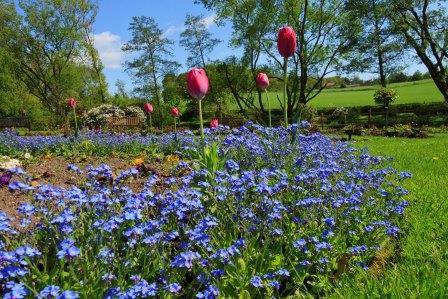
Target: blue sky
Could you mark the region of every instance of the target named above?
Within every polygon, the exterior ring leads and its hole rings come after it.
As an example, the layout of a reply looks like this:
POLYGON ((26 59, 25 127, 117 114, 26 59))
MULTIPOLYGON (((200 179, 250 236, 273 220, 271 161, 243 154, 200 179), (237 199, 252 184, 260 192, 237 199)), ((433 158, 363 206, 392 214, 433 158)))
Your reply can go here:
MULTIPOLYGON (((126 60, 126 56, 121 50, 121 46, 130 39, 129 24, 133 16, 139 16, 143 15, 153 17, 166 36, 174 41, 174 58, 183 65, 180 71, 187 71, 186 65, 187 53, 179 44, 180 34, 183 30, 184 21, 187 14, 203 15, 206 23, 212 35, 224 41, 217 46, 210 56, 211 59, 219 59, 224 58, 232 54, 237 54, 238 50, 229 48, 229 42, 232 31, 230 23, 223 27, 219 27, 213 22, 214 18, 214 13, 206 10, 200 5, 196 5, 193 0, 165 0, 161 1, 151 0, 100 0, 100 4, 99 13, 94 27, 95 43, 105 68, 105 74, 109 85, 109 89, 112 93, 116 91, 115 82, 119 79, 124 81, 128 90, 132 90, 132 80, 128 74, 124 71, 123 65, 126 60)), ((417 69, 423 71, 427 71, 422 65, 418 65, 413 62, 409 62, 408 72, 413 72, 417 69)), ((360 77, 369 77, 369 75, 364 74, 360 77)))
POLYGON ((133 16, 139 16, 143 15, 153 17, 166 36, 174 41, 174 56, 177 61, 182 64, 181 71, 186 71, 186 65, 187 53, 179 44, 180 34, 183 30, 184 21, 187 14, 203 15, 211 33, 223 41, 222 43, 218 45, 210 56, 211 59, 217 59, 226 57, 236 52, 228 47, 228 43, 231 35, 231 26, 218 27, 214 22, 214 16, 212 12, 206 10, 200 5, 195 5, 193 0, 165 0, 161 1, 145 0, 101 0, 99 12, 94 28, 95 42, 101 58, 105 67, 105 74, 109 85, 109 89, 112 93, 116 90, 115 85, 117 79, 123 80, 126 84, 128 90, 132 89, 132 80, 124 70, 123 64, 126 60, 126 56, 121 50, 121 45, 130 40, 129 24, 133 16))

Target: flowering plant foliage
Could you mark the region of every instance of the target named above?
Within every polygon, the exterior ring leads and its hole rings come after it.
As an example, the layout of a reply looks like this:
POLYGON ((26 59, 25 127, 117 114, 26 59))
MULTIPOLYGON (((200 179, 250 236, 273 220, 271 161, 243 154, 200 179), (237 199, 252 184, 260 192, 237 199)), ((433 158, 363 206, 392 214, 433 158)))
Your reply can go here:
POLYGON ((107 118, 112 117, 125 117, 125 112, 121 108, 108 104, 104 104, 97 107, 91 109, 84 113, 83 117, 84 123, 88 126, 104 126, 107 122, 107 118))
POLYGON ((111 117, 122 117, 126 116, 133 117, 138 117, 144 119, 146 118, 145 112, 139 107, 135 106, 129 106, 122 109, 122 108, 108 104, 104 104, 97 107, 93 108, 88 111, 84 113, 83 118, 85 124, 90 127, 101 126, 105 125, 107 123, 107 119, 111 117))
POLYGON ((142 190, 132 190, 128 183, 134 177, 142 175, 137 168, 131 168, 114 177, 108 164, 80 169, 74 165, 69 165, 70 170, 84 175, 84 180, 68 188, 46 185, 33 187, 27 174, 21 169, 10 169, 13 176, 8 189, 31 199, 19 207, 21 229, 15 228, 10 217, 0 212, 0 285, 7 297, 21 298, 27 295, 64 298, 92 298, 101 294, 106 298, 183 297, 207 298, 244 296, 263 297, 282 297, 305 291, 317 294, 328 291, 341 276, 366 268, 379 250, 400 234, 399 223, 407 203, 402 198, 408 192, 399 186, 401 180, 410 177, 408 173, 400 173, 384 164, 386 160, 319 134, 304 135, 306 123, 285 128, 267 128, 249 123, 238 129, 223 127, 205 130, 205 139, 202 141, 180 132, 178 138, 191 141, 180 144, 180 153, 183 157, 170 178, 149 175, 142 190), (206 148, 196 157, 189 155, 203 144, 206 148))

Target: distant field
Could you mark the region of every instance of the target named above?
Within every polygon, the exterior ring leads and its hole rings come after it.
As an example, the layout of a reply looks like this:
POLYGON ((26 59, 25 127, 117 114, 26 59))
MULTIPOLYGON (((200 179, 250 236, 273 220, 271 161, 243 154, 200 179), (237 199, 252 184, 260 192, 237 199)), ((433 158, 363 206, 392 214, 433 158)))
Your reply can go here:
MULTIPOLYGON (((343 107, 358 106, 375 105, 373 99, 373 95, 378 86, 364 86, 364 87, 337 89, 329 89, 323 91, 309 103, 315 107, 343 107)), ((389 85, 389 87, 396 89, 399 95, 399 99, 394 104, 398 104, 440 102, 443 98, 432 80, 422 80, 422 81, 399 83, 389 85)), ((277 94, 281 100, 283 95, 282 93, 273 92, 269 94, 271 100, 271 104, 273 109, 280 107, 277 98, 277 94)), ((232 108, 237 109, 236 103, 232 104, 232 108)))

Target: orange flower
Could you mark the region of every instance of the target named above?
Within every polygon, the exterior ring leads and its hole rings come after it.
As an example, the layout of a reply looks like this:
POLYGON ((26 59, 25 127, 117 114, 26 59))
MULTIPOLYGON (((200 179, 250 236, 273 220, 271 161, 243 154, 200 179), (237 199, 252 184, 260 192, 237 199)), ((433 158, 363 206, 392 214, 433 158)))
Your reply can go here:
POLYGON ((132 167, 133 166, 139 166, 143 164, 144 164, 144 160, 140 158, 137 158, 135 159, 131 162, 132 167))

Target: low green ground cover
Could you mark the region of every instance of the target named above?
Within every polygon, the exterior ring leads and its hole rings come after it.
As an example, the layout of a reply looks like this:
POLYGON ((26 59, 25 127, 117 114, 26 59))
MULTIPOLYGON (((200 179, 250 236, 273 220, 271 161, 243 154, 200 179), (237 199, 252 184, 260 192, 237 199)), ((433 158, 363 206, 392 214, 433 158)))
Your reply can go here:
POLYGON ((414 175, 411 180, 406 181, 405 186, 410 192, 410 206, 406 212, 405 221, 406 236, 401 240, 401 251, 394 256, 386 265, 385 269, 378 273, 368 272, 361 278, 355 281, 345 281, 337 292, 336 297, 360 298, 365 297, 374 298, 378 297, 387 298, 442 298, 447 296, 448 292, 448 222, 448 184, 448 134, 438 134, 428 139, 411 139, 378 137, 360 138, 354 144, 358 147, 368 147, 370 152, 378 155, 394 157, 393 166, 400 170, 408 170, 414 175))

